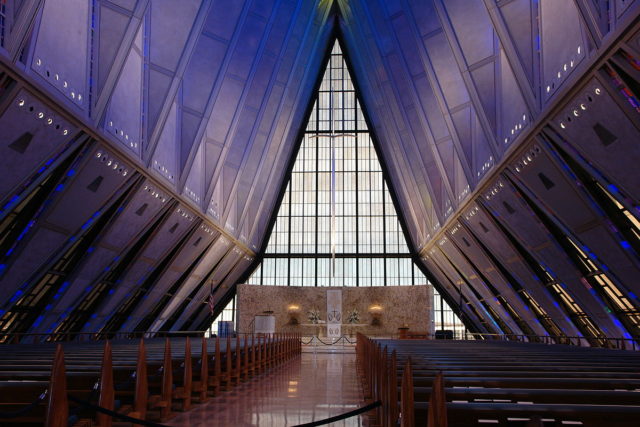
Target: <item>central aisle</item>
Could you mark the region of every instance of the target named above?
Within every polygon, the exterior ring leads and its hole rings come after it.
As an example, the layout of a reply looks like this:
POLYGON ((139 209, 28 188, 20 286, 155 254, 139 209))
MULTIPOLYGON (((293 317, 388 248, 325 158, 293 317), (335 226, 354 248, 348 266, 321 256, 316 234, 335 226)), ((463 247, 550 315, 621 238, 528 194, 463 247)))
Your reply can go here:
MULTIPOLYGON (((327 418, 353 410, 364 405, 361 388, 357 377, 355 357, 354 353, 303 353, 300 357, 292 360, 268 373, 241 384, 230 391, 225 392, 187 413, 179 415, 168 423, 173 426, 272 426, 276 427, 293 426, 327 418)), ((332 424, 332 426, 362 426, 362 421, 358 416, 332 424)))

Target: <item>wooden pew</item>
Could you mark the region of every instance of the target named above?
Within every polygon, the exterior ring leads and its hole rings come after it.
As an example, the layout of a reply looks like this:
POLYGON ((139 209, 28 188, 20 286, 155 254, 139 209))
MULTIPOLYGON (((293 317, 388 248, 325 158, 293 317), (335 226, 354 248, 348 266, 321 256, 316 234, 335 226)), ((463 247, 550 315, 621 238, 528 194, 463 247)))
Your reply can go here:
POLYGON ((610 426, 640 424, 640 395, 635 390, 640 389, 640 354, 631 352, 521 343, 472 343, 450 342, 442 344, 424 341, 371 340, 359 335, 356 352, 364 387, 373 400, 383 400, 382 413, 378 418, 382 425, 395 425, 397 419, 392 410, 393 390, 401 378, 401 425, 423 425, 436 426, 476 424, 480 418, 492 420, 502 425, 511 425, 518 419, 541 426, 544 419, 552 419, 556 422, 579 422, 585 425, 606 425, 610 426), (400 369, 391 366, 386 352, 392 348, 404 366, 400 369))
POLYGON ((180 402, 179 409, 182 411, 188 411, 191 407, 191 398, 193 390, 192 379, 192 368, 191 345, 190 338, 187 336, 185 343, 185 349, 183 361, 179 364, 179 368, 181 367, 183 371, 181 381, 176 382, 176 387, 173 391, 172 398, 172 402, 180 402))
MULTIPOLYGON (((77 399, 138 419, 166 421, 173 415, 172 408, 186 410, 208 398, 208 394, 219 392, 220 380, 226 376, 225 386, 230 388, 241 379, 245 380, 271 367, 276 367, 300 352, 299 336, 281 334, 270 337, 248 336, 228 341, 222 352, 220 348, 220 340, 202 340, 201 349, 191 349, 190 339, 172 339, 179 343, 173 356, 171 339, 157 339, 130 341, 66 343, 64 352, 61 346, 56 347, 55 358, 53 354, 54 346, 50 343, 10 345, 10 351, 0 351, 0 392, 12 394, 12 401, 0 402, 0 411, 6 412, 21 408, 32 402, 46 390, 46 400, 36 406, 31 421, 50 418, 52 424, 60 422, 57 417, 65 417, 64 411, 52 411, 50 404, 63 400, 58 394, 52 399, 49 388, 61 383, 50 381, 53 372, 65 371, 64 377, 67 393, 77 399), (67 353, 66 361, 60 362, 59 353, 67 353), (200 365, 194 374, 193 363, 200 365), (215 346, 214 356, 209 357, 215 346), (184 343, 184 353, 180 352, 184 343)), ((98 425, 107 427, 113 424, 112 417, 73 403, 78 417, 76 427, 86 424, 98 425)), ((15 423, 28 423, 30 418, 22 417, 15 423)), ((65 423, 69 422, 69 401, 66 402, 67 411, 65 423)))
POLYGON ((197 378, 193 378, 192 388, 192 392, 197 395, 198 403, 205 403, 208 399, 208 388, 210 383, 209 376, 209 360, 207 342, 205 337, 202 337, 201 342, 201 353, 199 361, 200 369, 196 371, 198 374, 197 378))

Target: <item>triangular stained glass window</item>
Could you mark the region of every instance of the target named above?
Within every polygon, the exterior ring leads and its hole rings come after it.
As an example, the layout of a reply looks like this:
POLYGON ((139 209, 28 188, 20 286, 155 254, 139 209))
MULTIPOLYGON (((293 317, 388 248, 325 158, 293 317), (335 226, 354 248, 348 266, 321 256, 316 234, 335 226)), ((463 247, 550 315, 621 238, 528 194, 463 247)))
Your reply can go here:
POLYGON ((267 247, 263 261, 248 281, 253 284, 295 286, 373 286, 426 284, 427 280, 420 270, 414 265, 368 129, 338 42, 333 47, 295 163, 267 247))

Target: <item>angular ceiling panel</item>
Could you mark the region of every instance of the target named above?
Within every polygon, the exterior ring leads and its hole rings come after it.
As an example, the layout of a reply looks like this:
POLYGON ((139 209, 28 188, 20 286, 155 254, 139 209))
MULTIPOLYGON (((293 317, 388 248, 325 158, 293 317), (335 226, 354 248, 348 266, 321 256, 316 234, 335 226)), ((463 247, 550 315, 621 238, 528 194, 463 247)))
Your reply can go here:
POLYGON ((142 88, 144 58, 142 50, 143 46, 143 25, 141 25, 136 35, 132 46, 111 97, 107 111, 104 125, 105 131, 113 135, 125 147, 139 157, 142 149, 142 116, 143 106, 142 99, 143 95, 142 88))
POLYGON ((507 57, 503 49, 501 49, 499 60, 500 86, 500 91, 496 93, 496 98, 499 103, 500 119, 500 127, 497 132, 496 136, 500 144, 509 144, 531 124, 531 114, 525 102, 523 95, 517 82, 507 57))
POLYGON ((0 117, 0 169, 3 173, 0 183, 0 200, 4 200, 22 182, 35 171, 42 172, 49 169, 51 165, 70 144, 71 137, 76 131, 66 120, 57 113, 46 107, 39 99, 28 92, 23 90, 17 93, 0 117))
POLYGON ((121 206, 119 215, 113 219, 101 236, 91 247, 84 261, 74 274, 66 278, 68 285, 57 292, 53 302, 51 312, 41 323, 39 327, 31 332, 38 333, 44 333, 51 330, 56 326, 63 322, 71 310, 79 307, 92 291, 97 279, 107 272, 118 258, 125 255, 126 251, 158 214, 168 201, 168 197, 147 180, 138 184, 134 194, 121 206))
POLYGON ((444 95, 448 108, 452 109, 468 102, 470 99, 461 74, 455 60, 453 53, 444 33, 439 32, 424 40, 424 45, 426 48, 441 89, 444 95))
POLYGON ((494 55, 496 41, 491 21, 483 0, 450 0, 443 3, 456 35, 467 64, 470 65, 475 64, 494 55))
POLYGON ((78 2, 74 0, 45 0, 35 44, 31 68, 68 100, 72 104, 83 109, 87 108, 88 95, 89 43, 89 38, 91 6, 90 2, 78 2))
POLYGON ((171 0, 152 0, 150 6, 145 47, 145 57, 149 63, 147 134, 151 135, 156 126, 161 111, 165 105, 172 79, 177 71, 180 62, 186 54, 190 36, 194 29, 198 12, 203 6, 201 0, 189 0, 181 1, 179 7, 171 0))
POLYGON ((499 100, 496 97, 496 66, 495 62, 491 61, 483 65, 480 65, 472 70, 470 72, 476 85, 483 109, 489 120, 491 125, 495 132, 497 120, 497 104, 499 100))
POLYGON ((151 6, 149 37, 149 58, 151 63, 164 69, 174 71, 182 54, 198 10, 202 2, 201 0, 182 0, 178 8, 174 0, 154 0, 150 2, 151 6))
POLYGON ((598 78, 591 81, 585 87, 554 120, 554 127, 563 139, 564 143, 576 150, 610 180, 636 201, 640 201, 640 174, 630 173, 640 162, 640 152, 636 149, 640 134, 640 122, 632 120, 637 116, 637 112, 633 107, 632 100, 616 101, 617 94, 606 80, 598 78))
POLYGON ((179 146, 177 142, 178 132, 178 110, 177 103, 174 102, 168 115, 165 122, 156 147, 152 160, 152 167, 154 171, 165 179, 174 184, 178 175, 178 153, 176 149, 179 146))
POLYGON ((550 98, 587 55, 588 43, 579 12, 575 2, 570 2, 550 0, 540 0, 540 43, 542 71, 541 76, 541 84, 544 88, 545 99, 550 98))
MULTIPOLYGON (((265 243, 313 101, 327 55, 337 37, 356 91, 351 102, 361 103, 367 117, 356 117, 357 129, 370 128, 381 166, 415 259, 421 258, 447 300, 473 330, 582 335, 593 345, 598 338, 639 334, 630 322, 640 306, 634 280, 640 270, 640 221, 636 173, 640 83, 631 24, 639 13, 638 1, 417 0, 239 1, 165 0, 42 0, 29 7, 9 0, 0 59, 0 199, 0 229, 9 231, 0 236, 0 310, 24 308, 24 292, 35 291, 45 273, 57 275, 43 299, 51 302, 39 320, 32 318, 16 329, 73 332, 128 328, 176 329, 204 325, 210 316, 205 303, 211 278, 219 287, 214 300, 226 303, 265 243), (533 140, 544 144, 546 154, 528 152, 523 151, 533 140), (52 268, 62 256, 71 258, 62 272, 52 268), (561 90, 572 95, 566 100, 554 95, 561 90)), ((7 323, 0 311, 0 331, 7 323)), ((316 124, 324 112, 314 110, 316 124)))
POLYGON ((204 146, 200 145, 192 164, 189 175, 186 180, 185 187, 184 186, 183 194, 195 203, 196 205, 201 206, 201 202, 203 199, 205 190, 205 184, 203 180, 204 160, 204 146))
POLYGON ((112 66, 119 48, 123 40, 128 25, 130 20, 130 15, 122 13, 120 10, 116 10, 101 1, 99 14, 100 18, 100 34, 98 50, 99 57, 98 60, 97 85, 97 93, 100 93, 112 66))
POLYGON ((532 2, 529 0, 516 0, 509 2, 502 2, 499 8, 506 27, 509 33, 511 41, 517 51, 518 57, 511 59, 520 61, 527 78, 532 88, 535 88, 539 77, 537 70, 538 62, 535 52, 539 49, 540 41, 537 37, 537 23, 535 18, 537 13, 538 2, 532 2))
POLYGON ((41 195, 46 203, 43 208, 30 213, 31 217, 23 231, 16 239, 10 250, 3 257, 3 274, 0 278, 0 301, 4 304, 11 296, 20 295, 35 285, 29 278, 37 276, 40 270, 56 260, 104 211, 104 207, 125 184, 131 177, 133 173, 131 166, 123 162, 121 157, 104 148, 95 146, 91 149, 87 149, 68 167, 60 166, 58 171, 50 177, 50 193, 41 195))
POLYGON ((194 51, 190 62, 184 75, 183 88, 183 96, 182 101, 184 106, 188 109, 202 113, 206 106, 212 88, 222 64, 226 51, 227 47, 226 43, 220 41, 203 35, 199 39, 194 51))

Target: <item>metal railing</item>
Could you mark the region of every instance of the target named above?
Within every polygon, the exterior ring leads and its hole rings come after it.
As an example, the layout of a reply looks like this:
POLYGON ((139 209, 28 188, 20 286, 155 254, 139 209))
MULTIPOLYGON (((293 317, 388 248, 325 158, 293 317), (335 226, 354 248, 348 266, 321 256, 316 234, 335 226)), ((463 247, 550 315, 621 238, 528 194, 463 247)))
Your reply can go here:
POLYGON ((635 351, 640 350, 640 344, 637 339, 616 337, 600 337, 562 336, 548 336, 517 334, 499 334, 475 333, 465 332, 465 339, 486 340, 498 340, 550 344, 567 345, 589 347, 607 348, 612 349, 631 350, 635 351))
MULTIPOLYGON (((419 336, 424 336, 428 339, 442 339, 463 341, 468 340, 503 341, 511 341, 529 343, 535 343, 551 345, 564 345, 603 348, 636 351, 640 350, 640 339, 613 337, 598 337, 566 336, 537 335, 523 334, 506 334, 484 333, 475 333, 466 331, 462 334, 454 334, 449 338, 443 338, 442 335, 427 333, 429 334, 420 333, 419 336)), ((372 335, 367 336, 377 338, 412 339, 410 332, 408 336, 402 336, 398 334, 377 337, 372 335)))
POLYGON ((96 341, 126 339, 154 338, 197 337, 203 337, 207 331, 130 331, 128 332, 94 332, 88 333, 80 332, 58 333, 12 333, 0 334, 0 344, 35 344, 51 342, 89 342, 96 341))
MULTIPOLYGON (((57 333, 12 333, 0 334, 0 344, 35 344, 51 342, 84 342, 125 339, 156 338, 201 337, 206 335, 209 331, 127 331, 129 332, 57 333)), ((640 350, 640 340, 629 338, 605 337, 557 336, 541 335, 476 333, 466 332, 462 334, 456 334, 450 339, 457 340, 487 340, 510 341, 534 343, 604 348, 636 351, 640 350)), ((337 339, 314 336, 302 336, 303 344, 308 345, 336 345, 342 343, 350 346, 355 339, 345 335, 337 339), (306 343, 309 339, 311 343, 306 343)), ((376 338, 390 338, 395 339, 404 338, 397 334, 387 334, 379 336, 370 336, 376 338)), ((419 333, 427 339, 434 339, 439 338, 434 334, 419 333)), ((244 333, 234 333, 240 335, 247 335, 244 333)))

